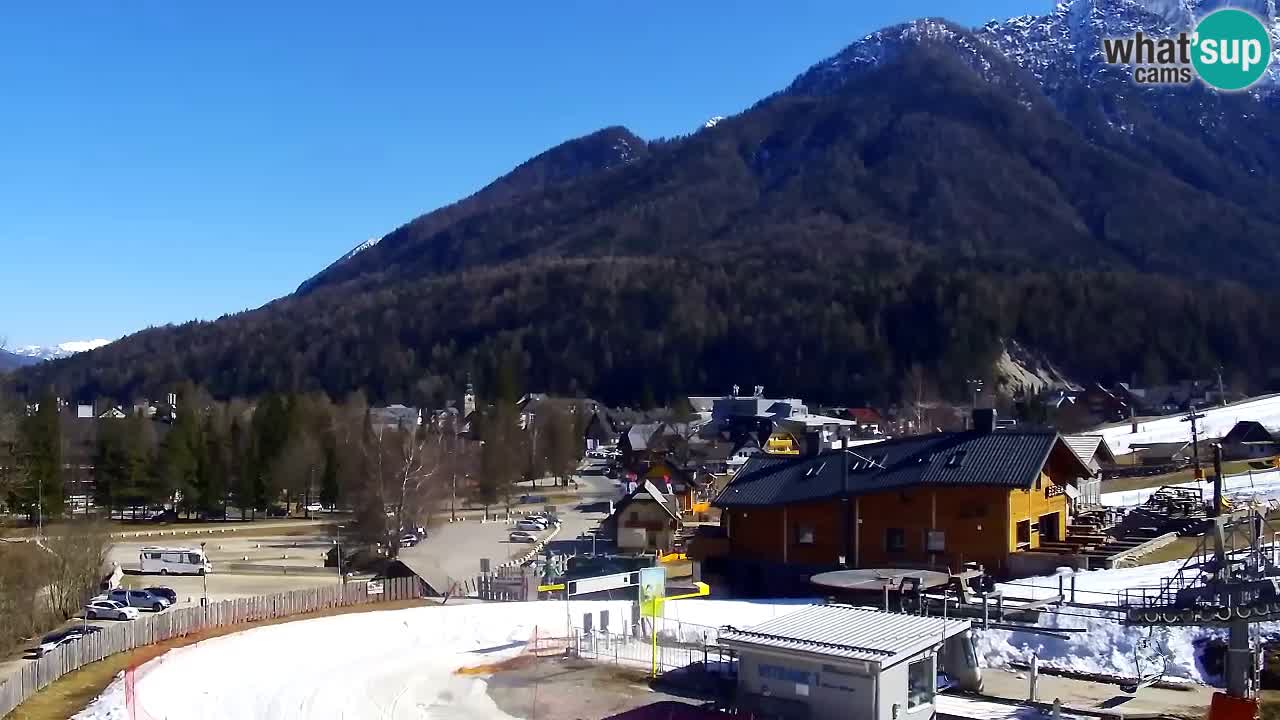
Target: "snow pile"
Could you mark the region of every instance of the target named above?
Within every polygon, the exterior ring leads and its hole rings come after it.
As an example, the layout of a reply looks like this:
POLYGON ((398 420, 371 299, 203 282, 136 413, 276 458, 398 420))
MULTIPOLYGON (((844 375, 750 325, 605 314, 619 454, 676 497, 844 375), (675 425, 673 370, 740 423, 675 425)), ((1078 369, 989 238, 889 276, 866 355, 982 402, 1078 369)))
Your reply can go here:
MULTIPOLYGON (((1197 428, 1201 438, 1219 438, 1227 434, 1238 421, 1251 420, 1267 425, 1280 425, 1280 395, 1273 395, 1226 406, 1200 410, 1204 417, 1197 421, 1197 428)), ((1139 423, 1138 433, 1133 433, 1129 424, 1125 424, 1103 429, 1093 434, 1102 434, 1116 455, 1128 454, 1133 443, 1191 442, 1190 423, 1182 421, 1185 415, 1177 414, 1139 423)))
MULTIPOLYGON (((1197 645, 1226 635, 1224 630, 1195 627, 1149 628, 1127 627, 1115 621, 1118 615, 1097 610, 1063 607, 1054 612, 1042 612, 1039 624, 1046 627, 1083 630, 1070 633, 1063 639, 1021 631, 992 630, 975 632, 977 653, 982 664, 988 667, 1006 667, 1014 663, 1026 663, 1034 651, 1042 664, 1077 671, 1131 677, 1163 671, 1168 679, 1183 679, 1210 684, 1220 681, 1204 669, 1198 659, 1197 645)), ((1076 601, 1085 603, 1116 604, 1125 589, 1156 586, 1177 572, 1183 560, 1133 568, 1081 572, 1076 575, 1076 601)), ((998 586, 1008 596, 1043 598, 1058 593, 1058 576, 1046 576, 1003 583, 998 586)), ((1265 632, 1274 623, 1261 626, 1265 632)))

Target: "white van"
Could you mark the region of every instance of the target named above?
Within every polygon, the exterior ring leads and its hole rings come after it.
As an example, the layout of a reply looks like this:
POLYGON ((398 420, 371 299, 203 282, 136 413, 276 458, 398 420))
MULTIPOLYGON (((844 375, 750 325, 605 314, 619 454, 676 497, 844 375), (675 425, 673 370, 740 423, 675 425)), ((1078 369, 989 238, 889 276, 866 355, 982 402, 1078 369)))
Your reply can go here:
POLYGON ((144 547, 140 553, 140 568, 143 573, 158 573, 162 575, 175 574, 192 574, 203 575, 212 571, 212 565, 200 548, 178 548, 144 547))

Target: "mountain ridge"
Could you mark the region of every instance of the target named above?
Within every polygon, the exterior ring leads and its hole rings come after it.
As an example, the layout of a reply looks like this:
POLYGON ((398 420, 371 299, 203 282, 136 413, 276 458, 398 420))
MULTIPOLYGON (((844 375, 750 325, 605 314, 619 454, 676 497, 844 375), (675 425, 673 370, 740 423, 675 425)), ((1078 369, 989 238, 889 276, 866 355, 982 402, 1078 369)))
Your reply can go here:
POLYGON ((1265 381, 1280 341, 1280 313, 1266 301, 1277 285, 1269 269, 1280 263, 1280 213, 1266 202, 1280 174, 1280 146, 1261 131, 1277 117, 1267 96, 1221 97, 1198 88, 1115 97, 1108 84, 1050 82, 978 38, 980 32, 929 18, 870 34, 741 113, 673 141, 650 142, 624 160, 617 127, 560 145, 497 181, 498 189, 418 217, 295 293, 256 311, 139 334, 83 358, 72 358, 18 373, 21 385, 118 396, 194 379, 222 397, 295 389, 431 404, 451 395, 472 372, 482 384, 513 363, 535 388, 626 402, 761 381, 785 391, 830 400, 890 402, 909 369, 920 366, 948 393, 995 364, 1007 339, 1054 358, 1074 377, 1106 379, 1195 375, 1221 363, 1256 385, 1265 381), (1168 118, 1188 99, 1226 118, 1208 128, 1168 118))

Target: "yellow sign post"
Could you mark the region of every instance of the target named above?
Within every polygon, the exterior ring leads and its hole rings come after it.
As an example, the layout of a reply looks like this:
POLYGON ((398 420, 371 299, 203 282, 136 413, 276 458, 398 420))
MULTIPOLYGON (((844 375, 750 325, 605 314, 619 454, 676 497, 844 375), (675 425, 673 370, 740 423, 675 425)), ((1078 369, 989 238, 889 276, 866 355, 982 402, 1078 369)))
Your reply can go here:
POLYGON ((666 601, 708 596, 711 588, 705 583, 695 582, 695 592, 672 596, 665 596, 665 568, 646 568, 660 572, 651 573, 647 579, 642 571, 640 596, 641 604, 641 616, 649 618, 651 625, 651 676, 656 678, 658 674, 657 620, 663 616, 663 608, 666 601), (662 585, 646 583, 646 579, 653 581, 662 580, 662 585))

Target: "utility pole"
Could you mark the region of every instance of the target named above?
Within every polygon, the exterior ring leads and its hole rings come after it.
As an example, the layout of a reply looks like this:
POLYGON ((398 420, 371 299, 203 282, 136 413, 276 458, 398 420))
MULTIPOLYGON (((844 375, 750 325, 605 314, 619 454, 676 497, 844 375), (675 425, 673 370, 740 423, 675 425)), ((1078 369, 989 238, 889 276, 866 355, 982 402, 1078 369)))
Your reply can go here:
POLYGON ((846 429, 841 429, 841 451, 840 455, 841 467, 841 549, 840 564, 842 568, 849 568, 851 564, 851 538, 854 531, 851 514, 849 479, 849 458, 848 433, 846 429))
POLYGON ((1217 374, 1219 394, 1219 402, 1220 406, 1225 407, 1226 403, 1223 379, 1223 368, 1220 364, 1217 368, 1217 374))
POLYGON ((1203 473, 1199 453, 1197 420, 1204 417, 1202 413, 1197 413, 1193 402, 1189 400, 1189 411, 1188 416, 1183 418, 1182 421, 1191 423, 1191 431, 1193 454, 1194 477, 1197 481, 1203 479, 1203 473))
MULTIPOLYGON (((978 405, 978 399, 983 387, 984 382, 980 379, 969 379, 965 381, 971 394, 971 411, 977 409, 978 405)), ((972 423, 972 411, 968 420, 966 420, 966 424, 972 423)))

